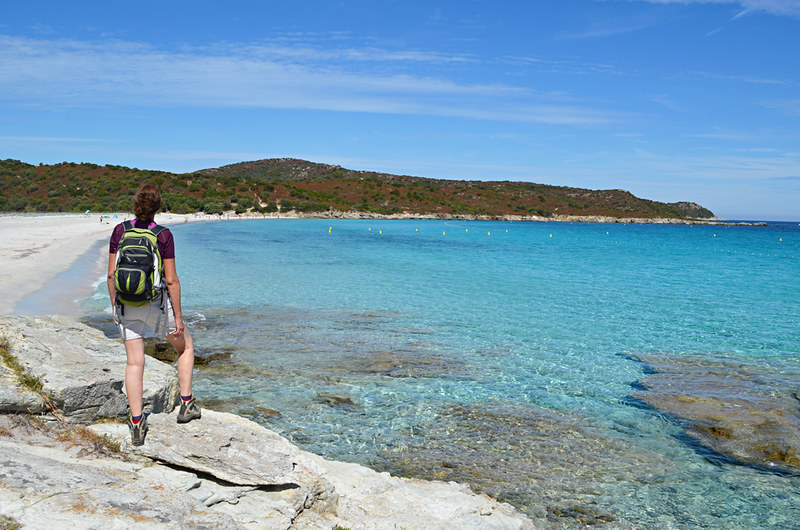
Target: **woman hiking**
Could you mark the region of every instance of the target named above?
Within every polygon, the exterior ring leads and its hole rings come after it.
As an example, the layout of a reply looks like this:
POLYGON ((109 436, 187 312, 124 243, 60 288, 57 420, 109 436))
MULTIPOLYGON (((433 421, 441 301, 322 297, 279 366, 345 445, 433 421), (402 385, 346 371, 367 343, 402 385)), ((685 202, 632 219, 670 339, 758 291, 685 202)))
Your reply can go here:
POLYGON ((127 360, 125 375, 125 386, 129 404, 131 441, 134 446, 143 445, 148 428, 146 416, 143 411, 144 341, 145 330, 148 326, 157 336, 165 336, 178 353, 177 368, 181 399, 180 409, 177 418, 178 423, 184 423, 201 417, 201 411, 192 393, 192 375, 194 364, 194 350, 191 336, 185 326, 182 316, 180 283, 176 272, 174 242, 170 230, 155 223, 154 216, 161 208, 161 195, 156 185, 144 183, 136 193, 133 208, 135 219, 118 224, 114 229, 110 238, 107 282, 115 320, 125 345, 127 360))

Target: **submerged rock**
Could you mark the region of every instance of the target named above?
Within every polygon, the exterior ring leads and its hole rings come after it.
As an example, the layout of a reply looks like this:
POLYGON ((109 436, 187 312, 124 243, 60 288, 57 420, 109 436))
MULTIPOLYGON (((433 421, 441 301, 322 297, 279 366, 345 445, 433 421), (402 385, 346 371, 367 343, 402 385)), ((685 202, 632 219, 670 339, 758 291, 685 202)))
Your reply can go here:
POLYGON ((152 357, 166 363, 172 363, 176 362, 178 357, 177 352, 169 342, 156 337, 146 337, 144 340, 144 347, 145 355, 152 357))
POLYGON ((644 363, 653 373, 638 382, 645 389, 631 395, 657 410, 675 417, 685 424, 686 433, 708 449, 744 464, 780 472, 800 473, 800 406, 796 391, 800 384, 800 373, 791 367, 779 370, 774 367, 766 367, 735 358, 655 355, 627 355, 632 359, 644 363))
POLYGON ((344 365, 353 373, 379 374, 390 377, 404 378, 408 377, 425 378, 447 377, 460 378, 469 378, 470 376, 465 366, 453 358, 431 356, 430 352, 408 348, 403 350, 377 352, 368 356, 360 356, 344 360, 344 365))
POLYGON ((556 521, 561 521, 565 519, 570 519, 582 525, 587 526, 613 522, 617 519, 613 514, 599 507, 588 504, 582 504, 580 505, 572 504, 567 506, 549 506, 547 510, 549 519, 556 521))
MULTIPOLYGON (((177 352, 171 344, 165 340, 154 337, 144 338, 145 342, 145 354, 160 361, 171 364, 177 362, 178 356, 177 352)), ((207 354, 195 351, 195 366, 204 366, 214 362, 228 360, 233 354, 229 351, 224 351, 207 354)))
POLYGON ((382 455, 389 469, 399 474, 465 483, 495 498, 512 504, 527 514, 538 526, 579 525, 614 522, 614 528, 635 527, 615 512, 615 503, 620 497, 636 494, 631 485, 629 490, 622 489, 624 480, 640 484, 660 481, 670 468, 670 462, 661 455, 631 447, 630 443, 590 424, 581 417, 532 405, 493 403, 477 403, 470 406, 454 405, 440 411, 434 422, 418 427, 426 431, 424 444, 387 451, 382 455), (621 488, 607 495, 602 491, 610 479, 621 488))
POLYGON ((357 411, 361 409, 352 396, 344 394, 339 394, 323 392, 316 393, 316 395, 314 400, 319 403, 333 407, 335 407, 350 411, 357 411))

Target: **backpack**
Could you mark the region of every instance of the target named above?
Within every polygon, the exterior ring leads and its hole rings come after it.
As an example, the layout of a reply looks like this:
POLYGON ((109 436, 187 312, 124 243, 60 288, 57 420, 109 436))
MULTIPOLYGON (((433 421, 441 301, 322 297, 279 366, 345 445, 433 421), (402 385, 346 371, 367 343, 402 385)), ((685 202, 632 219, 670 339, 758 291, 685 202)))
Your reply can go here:
POLYGON ((145 305, 163 294, 164 286, 162 261, 157 242, 158 235, 166 228, 157 224, 152 228, 143 228, 135 227, 132 221, 125 221, 123 225, 124 231, 118 247, 114 281, 117 292, 117 299, 123 304, 138 306, 145 305))

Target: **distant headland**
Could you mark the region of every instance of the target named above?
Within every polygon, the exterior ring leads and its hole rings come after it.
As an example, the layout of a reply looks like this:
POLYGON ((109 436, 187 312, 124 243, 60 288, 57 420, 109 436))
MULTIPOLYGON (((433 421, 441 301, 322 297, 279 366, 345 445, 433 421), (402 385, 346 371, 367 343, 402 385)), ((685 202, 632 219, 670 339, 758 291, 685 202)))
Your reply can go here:
POLYGON ((445 180, 347 169, 343 167, 288 158, 276 158, 234 164, 181 174, 111 165, 67 162, 36 166, 12 159, 0 160, 0 212, 116 212, 129 210, 133 193, 142 182, 153 181, 161 188, 165 210, 174 213, 195 213, 276 214, 282 216, 326 218, 411 218, 530 221, 609 222, 676 224, 730 224, 694 202, 666 203, 639 198, 624 190, 596 190, 513 181, 445 180))

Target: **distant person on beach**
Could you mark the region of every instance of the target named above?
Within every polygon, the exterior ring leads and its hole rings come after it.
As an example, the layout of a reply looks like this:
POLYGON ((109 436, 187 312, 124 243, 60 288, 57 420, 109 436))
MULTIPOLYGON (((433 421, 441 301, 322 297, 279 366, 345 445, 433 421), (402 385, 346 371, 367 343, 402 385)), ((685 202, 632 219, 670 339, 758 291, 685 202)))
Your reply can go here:
POLYGON ((178 352, 177 368, 181 400, 177 423, 185 423, 202 416, 192 392, 192 375, 194 364, 194 352, 192 339, 182 319, 180 283, 176 272, 174 242, 170 230, 155 223, 154 217, 162 205, 160 192, 155 185, 145 184, 140 187, 135 196, 133 210, 135 219, 116 225, 110 238, 108 272, 108 286, 114 317, 125 346, 127 357, 125 384, 130 410, 130 430, 133 445, 142 445, 148 430, 147 419, 143 411, 144 342, 145 329, 149 327, 157 336, 165 336, 178 352), (135 270, 148 248, 152 266, 150 284, 143 280, 145 294, 130 294, 132 278, 141 279, 140 271, 135 270))

